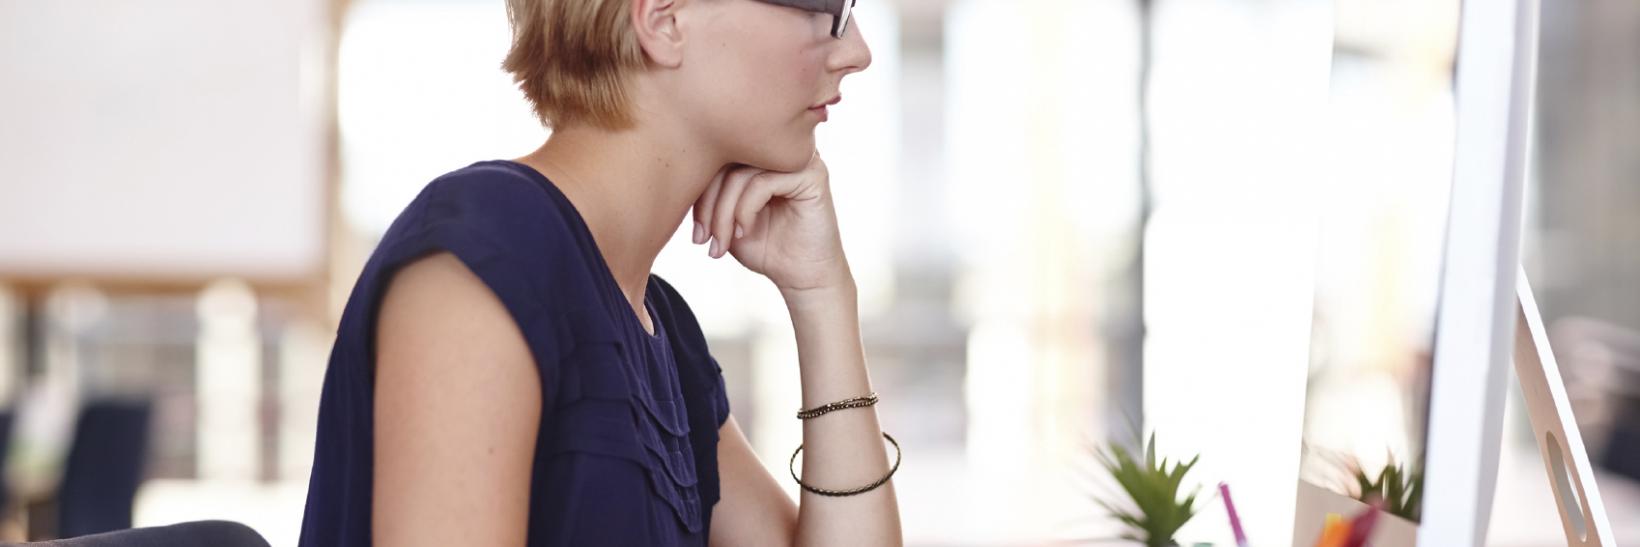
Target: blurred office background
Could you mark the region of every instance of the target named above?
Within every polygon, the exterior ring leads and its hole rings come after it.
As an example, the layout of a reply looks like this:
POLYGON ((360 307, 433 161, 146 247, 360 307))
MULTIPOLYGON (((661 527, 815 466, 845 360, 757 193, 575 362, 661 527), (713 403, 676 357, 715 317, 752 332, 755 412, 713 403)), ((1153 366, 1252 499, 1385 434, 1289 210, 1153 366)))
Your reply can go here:
MULTIPOLYGON (((1120 532, 1092 499, 1115 490, 1095 473, 1090 445, 1155 429, 1167 454, 1203 454, 1192 481, 1231 484, 1255 545, 1281 545, 1290 538, 1322 220, 1368 217, 1403 230, 1381 257, 1421 256, 1440 240, 1451 154, 1451 73, 1459 5, 1452 0, 864 0, 855 14, 876 58, 871 70, 848 78, 836 117, 819 130, 862 300, 867 349, 885 427, 901 440, 907 460, 896 479, 908 542, 924 546, 1080 544, 1120 532)), ((305 496, 321 380, 339 312, 365 259, 394 216, 432 177, 479 160, 523 156, 547 136, 499 66, 509 36, 501 0, 60 1, 0 0, 0 443, 4 464, 0 542, 211 518, 243 521, 277 545, 295 544, 305 496)), ((1640 5, 1626 0, 1545 1, 1526 255, 1619 537, 1640 536, 1640 167, 1640 5)), ((692 301, 727 377, 735 413, 776 477, 800 434, 795 346, 777 293, 728 261, 710 262, 682 231, 655 267, 692 301)), ((1523 412, 1509 411, 1491 544, 1558 545, 1561 530, 1523 412)), ((1214 498, 1180 539, 1227 543, 1229 529, 1214 498)))

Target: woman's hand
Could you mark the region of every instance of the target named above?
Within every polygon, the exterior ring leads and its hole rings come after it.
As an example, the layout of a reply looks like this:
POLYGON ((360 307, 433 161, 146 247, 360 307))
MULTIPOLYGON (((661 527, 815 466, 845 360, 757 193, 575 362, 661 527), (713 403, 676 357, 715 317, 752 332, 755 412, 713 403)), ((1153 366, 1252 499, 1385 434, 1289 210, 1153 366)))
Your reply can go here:
POLYGON ((816 152, 802 170, 790 173, 770 171, 742 165, 729 165, 719 172, 693 207, 695 224, 694 242, 700 245, 710 240, 709 255, 716 259, 730 253, 745 267, 769 278, 784 293, 836 288, 852 287, 853 278, 841 245, 826 165, 816 152))

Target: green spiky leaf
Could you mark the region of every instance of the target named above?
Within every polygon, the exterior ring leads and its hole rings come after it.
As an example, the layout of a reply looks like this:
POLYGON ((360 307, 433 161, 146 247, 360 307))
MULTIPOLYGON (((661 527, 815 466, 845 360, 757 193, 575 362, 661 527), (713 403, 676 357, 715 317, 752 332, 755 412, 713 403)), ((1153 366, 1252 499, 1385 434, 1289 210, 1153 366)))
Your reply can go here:
POLYGON ((1423 475, 1420 470, 1410 469, 1404 464, 1391 460, 1378 471, 1376 480, 1365 471, 1354 465, 1351 471, 1356 487, 1355 498, 1364 503, 1382 503, 1382 511, 1410 520, 1417 521, 1420 516, 1423 475))
POLYGON ((1154 432, 1140 449, 1120 444, 1112 443, 1095 451, 1096 459, 1126 495, 1126 500, 1095 499, 1109 514, 1128 528, 1123 537, 1153 547, 1174 545, 1174 534, 1199 511, 1196 503, 1200 487, 1181 493, 1185 477, 1200 459, 1199 455, 1185 462, 1172 461, 1162 456, 1159 462, 1154 432))

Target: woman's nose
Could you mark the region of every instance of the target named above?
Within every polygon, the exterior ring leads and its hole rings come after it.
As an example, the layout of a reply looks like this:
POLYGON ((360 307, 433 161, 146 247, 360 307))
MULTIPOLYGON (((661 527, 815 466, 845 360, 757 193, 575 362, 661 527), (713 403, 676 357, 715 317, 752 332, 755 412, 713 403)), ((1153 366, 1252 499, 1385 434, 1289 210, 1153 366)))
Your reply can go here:
POLYGON ((872 61, 872 55, 856 18, 849 22, 849 27, 839 41, 839 47, 833 56, 834 64, 834 70, 838 70, 848 73, 860 72, 868 68, 872 61))

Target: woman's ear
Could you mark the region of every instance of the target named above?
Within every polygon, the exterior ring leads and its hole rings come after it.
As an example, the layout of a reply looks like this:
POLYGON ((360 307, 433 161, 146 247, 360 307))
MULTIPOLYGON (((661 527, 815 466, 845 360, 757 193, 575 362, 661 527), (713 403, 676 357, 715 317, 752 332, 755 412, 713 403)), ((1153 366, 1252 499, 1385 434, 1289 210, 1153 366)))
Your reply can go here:
POLYGON ((682 49, 684 38, 679 22, 678 11, 687 0, 631 0, 632 14, 632 25, 638 42, 650 63, 669 68, 675 68, 682 63, 682 49))

